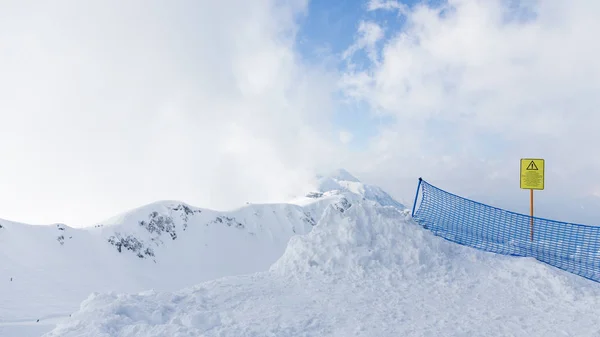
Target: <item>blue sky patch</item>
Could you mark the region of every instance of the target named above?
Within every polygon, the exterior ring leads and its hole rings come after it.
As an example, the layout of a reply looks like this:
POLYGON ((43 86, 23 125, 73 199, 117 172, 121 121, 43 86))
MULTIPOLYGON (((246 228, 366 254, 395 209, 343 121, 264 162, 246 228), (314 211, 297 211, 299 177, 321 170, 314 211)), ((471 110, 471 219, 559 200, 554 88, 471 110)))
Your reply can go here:
MULTIPOLYGON (((342 60, 342 54, 357 41, 359 24, 363 21, 378 23, 384 30, 384 41, 401 30, 405 21, 397 10, 382 10, 368 11, 369 0, 322 1, 310 1, 307 15, 300 22, 301 26, 297 38, 297 45, 301 56, 309 62, 323 62, 324 56, 328 61, 327 65, 341 71, 345 70, 347 63, 342 60)), ((380 127, 394 122, 394 118, 376 116, 372 115, 368 105, 364 102, 341 104, 337 110, 333 121, 339 130, 347 131, 353 134, 353 140, 348 144, 351 148, 358 149, 364 148, 371 137, 376 136, 380 127)), ((355 52, 351 60, 356 69, 366 69, 371 65, 365 50, 355 52)), ((399 1, 409 7, 424 3, 431 6, 439 6, 442 2, 441 0, 419 1, 399 1)))

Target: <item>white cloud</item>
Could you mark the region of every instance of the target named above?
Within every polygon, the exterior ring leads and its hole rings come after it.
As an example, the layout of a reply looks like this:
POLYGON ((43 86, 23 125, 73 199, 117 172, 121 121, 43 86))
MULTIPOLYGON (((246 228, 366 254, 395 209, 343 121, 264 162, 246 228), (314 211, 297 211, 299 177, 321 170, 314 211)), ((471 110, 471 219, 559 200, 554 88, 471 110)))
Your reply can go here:
POLYGON ((351 132, 343 130, 339 132, 339 139, 343 144, 347 144, 351 142, 353 138, 353 134, 351 132))
POLYGON ((388 0, 371 0, 367 3, 367 7, 369 11, 380 10, 380 9, 387 10, 397 10, 401 12, 401 13, 405 13, 408 9, 408 8, 405 4, 398 2, 400 1, 388 0))
POLYGON ((398 25, 373 21, 360 21, 355 40, 342 59, 350 64, 343 77, 304 63, 295 52, 296 17, 306 11, 306 0, 278 2, 268 0, 184 1, 85 1, 26 2, 2 1, 0 16, 0 217, 38 223, 59 221, 74 225, 86 224, 156 199, 179 199, 199 206, 227 208, 251 201, 279 200, 300 189, 316 170, 344 167, 410 202, 419 175, 460 194, 483 193, 501 203, 527 205, 527 194, 518 189, 518 166, 520 157, 535 156, 547 159, 546 191, 537 194, 541 210, 550 197, 565 193, 591 195, 600 190, 600 162, 594 155, 599 138, 600 45, 596 41, 600 25, 594 15, 600 8, 600 2, 552 0, 548 1, 452 0, 442 8, 419 5, 410 9, 396 1, 370 0, 366 9, 396 11, 403 16, 402 32, 389 31, 398 25), (366 152, 352 156, 337 145, 353 137, 336 132, 330 121, 334 105, 329 96, 340 82, 349 97, 367 101, 375 113, 393 118, 395 123, 382 126, 366 152), (364 49, 371 67, 354 67, 353 56, 364 49))
MULTIPOLYGON (((365 49, 369 60, 374 63, 378 63, 378 55, 376 47, 377 42, 381 40, 384 36, 384 32, 381 26, 376 23, 367 21, 360 21, 358 29, 358 36, 356 42, 352 45, 342 54, 342 58, 348 60, 359 50, 365 49)), ((349 67, 352 68, 353 64, 349 62, 349 67)))
POLYGON ((162 199, 179 199, 199 206, 222 208, 237 206, 246 201, 276 200, 293 193, 312 176, 312 169, 335 158, 335 136, 329 137, 331 106, 329 95, 335 84, 335 74, 303 64, 294 50, 295 18, 306 10, 306 1, 279 3, 267 0, 189 1, 108 1, 75 1, 39 2, 3 1, 0 13, 0 184, 0 217, 36 223, 63 222, 76 226, 98 221, 132 207, 162 199))
MULTIPOLYGON (((548 167, 546 191, 540 193, 540 203, 551 196, 589 194, 600 186, 600 160, 594 156, 600 137, 600 116, 597 112, 600 102, 600 44, 596 43, 600 24, 594 16, 600 9, 600 2, 569 0, 508 2, 504 1, 453 0, 441 7, 417 6, 405 13, 405 26, 380 43, 381 58, 367 69, 348 71, 342 82, 350 96, 366 100, 374 110, 394 118, 396 122, 374 140, 368 153, 359 162, 369 164, 360 168, 380 183, 408 198, 420 175, 449 189, 467 194, 484 191, 489 195, 502 195, 505 205, 522 195, 518 182, 519 158, 532 156, 546 158, 548 167)), ((392 7, 381 1, 371 1, 371 7, 385 9, 392 7)))

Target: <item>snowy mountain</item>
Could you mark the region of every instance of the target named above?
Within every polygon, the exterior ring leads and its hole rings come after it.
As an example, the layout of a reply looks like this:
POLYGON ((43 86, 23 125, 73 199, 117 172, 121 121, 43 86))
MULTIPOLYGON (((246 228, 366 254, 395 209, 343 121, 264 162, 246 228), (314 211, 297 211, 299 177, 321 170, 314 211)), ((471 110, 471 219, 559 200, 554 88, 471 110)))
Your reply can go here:
POLYGON ((232 276, 209 281, 173 292, 149 291, 135 294, 93 293, 71 317, 59 323, 46 337, 116 336, 121 337, 178 336, 379 336, 597 336, 600 331, 600 285, 596 283, 530 259, 496 255, 457 245, 435 236, 411 221, 407 212, 369 200, 362 200, 347 207, 332 203, 325 208, 316 225, 308 234, 291 237, 283 255, 267 270, 252 274, 232 276))
POLYGON ((288 204, 248 205, 229 212, 218 212, 171 201, 157 202, 118 216, 95 228, 76 230, 61 225, 43 228, 3 222, 0 235, 4 260, 20 276, 2 289, 2 316, 0 334, 26 336, 37 328, 35 336, 55 337, 246 336, 594 336, 600 335, 600 284, 530 259, 493 254, 458 245, 435 236, 412 221, 408 210, 380 189, 362 183, 341 169, 333 174, 320 177, 317 188, 288 204), (64 232, 64 239, 55 238, 64 232))
POLYGON ((363 183, 347 171, 343 169, 339 169, 323 176, 318 176, 318 193, 324 193, 330 191, 337 191, 348 192, 354 195, 362 196, 364 199, 374 201, 383 206, 393 206, 399 209, 404 209, 405 206, 393 199, 390 195, 380 188, 380 187, 363 183))
MULTIPOLYGON (((341 169, 332 175, 320 177, 319 189, 289 203, 248 205, 226 212, 198 208, 179 201, 160 201, 120 214, 91 228, 72 228, 63 224, 47 226, 33 226, 0 220, 0 256, 3 262, 0 266, 0 279, 4 285, 0 290, 0 333, 21 327, 19 322, 36 322, 38 327, 52 323, 54 318, 68 316, 91 292, 136 292, 152 289, 159 291, 172 291, 206 281, 228 276, 246 274, 267 270, 285 251, 290 237, 310 233, 329 207, 342 214, 355 204, 372 200, 381 201, 383 205, 391 204, 403 210, 403 206, 376 187, 364 184, 341 169)), ((50 330, 53 325, 46 325, 43 329, 50 330)))

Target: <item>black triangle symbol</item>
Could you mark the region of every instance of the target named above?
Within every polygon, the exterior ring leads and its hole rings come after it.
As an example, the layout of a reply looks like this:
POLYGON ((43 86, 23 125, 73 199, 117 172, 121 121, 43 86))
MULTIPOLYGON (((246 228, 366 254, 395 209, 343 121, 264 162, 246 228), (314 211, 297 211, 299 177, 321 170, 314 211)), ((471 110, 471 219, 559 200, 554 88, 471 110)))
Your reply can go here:
POLYGON ((538 170, 538 168, 535 163, 534 161, 531 161, 527 168, 525 169, 528 170, 538 170))

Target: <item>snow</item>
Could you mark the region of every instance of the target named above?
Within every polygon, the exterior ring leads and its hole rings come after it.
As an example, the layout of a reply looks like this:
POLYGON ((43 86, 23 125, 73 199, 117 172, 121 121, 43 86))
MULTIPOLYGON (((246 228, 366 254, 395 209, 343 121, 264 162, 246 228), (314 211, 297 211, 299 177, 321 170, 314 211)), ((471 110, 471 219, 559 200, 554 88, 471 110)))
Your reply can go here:
MULTIPOLYGON (((173 290, 225 276, 244 274, 267 270, 284 252, 290 237, 308 233, 316 223, 326 206, 346 199, 339 191, 328 191, 324 197, 308 198, 301 203, 261 204, 246 205, 228 212, 197 208, 179 201, 169 200, 155 202, 115 216, 91 228, 74 228, 61 224, 45 226, 33 226, 0 219, 0 257, 3 262, 0 266, 0 299, 0 332, 9 329, 38 329, 40 325, 48 323, 51 329, 53 316, 64 317, 76 310, 81 302, 93 291, 135 292, 153 289, 160 291, 173 290)), ((362 198, 358 194, 351 198, 362 198)))
MULTIPOLYGON (((405 205, 400 203, 379 187, 361 182, 355 177, 347 171, 343 169, 339 169, 324 175, 319 175, 318 178, 316 191, 312 191, 302 198, 298 198, 292 201, 294 204, 305 205, 313 203, 315 197, 329 197, 333 195, 338 195, 342 194, 346 197, 353 198, 357 197, 361 200, 369 200, 374 201, 383 206, 392 206, 401 209, 406 209, 405 205)), ((322 199, 321 201, 326 201, 322 199)))
POLYGON ((161 201, 117 216, 101 226, 85 229, 31 226, 0 221, 0 257, 7 262, 0 266, 0 279, 16 278, 0 288, 0 335, 38 336, 45 332, 44 337, 123 336, 468 336, 476 335, 493 336, 600 336, 600 285, 530 259, 496 255, 457 245, 435 236, 412 221, 407 209, 378 187, 361 183, 348 172, 341 170, 320 178, 319 189, 285 204, 248 205, 229 212, 219 212, 198 208, 176 201, 161 201), (134 238, 143 245, 133 245, 135 252, 124 249, 120 253, 107 241, 118 233, 120 238, 134 238), (70 238, 61 245, 56 239, 59 232, 70 238), (145 248, 152 248, 153 255, 144 255, 145 248))
POLYGON ((423 230, 410 220, 407 212, 366 201, 355 204, 342 211, 333 205, 327 208, 314 229, 307 234, 292 237, 284 254, 269 270, 252 274, 220 278, 174 292, 147 292, 135 294, 99 293, 91 295, 71 318, 58 324, 46 337, 63 336, 258 336, 522 336, 562 335, 567 336, 590 336, 599 334, 600 287, 595 283, 528 259, 494 255, 454 244, 423 230))
POLYGON ((18 321, 32 321, 51 315, 68 316, 92 291, 141 291, 147 289, 174 290, 200 282, 224 276, 248 273, 267 269, 283 252, 290 237, 295 234, 307 233, 316 223, 312 216, 296 205, 287 204, 253 205, 226 213, 197 209, 192 209, 195 213, 187 215, 184 211, 175 211, 182 203, 162 202, 143 207, 121 217, 122 223, 85 229, 48 226, 33 226, 4 222, 0 234, 0 279, 3 285, 0 289, 0 324, 18 321), (115 244, 130 244, 132 251, 122 246, 120 251, 108 242, 112 239, 115 244), (57 238, 64 237, 62 245, 57 238), (146 255, 145 251, 151 251, 153 255, 146 255), (139 225, 139 221, 144 221, 145 226, 139 225))

